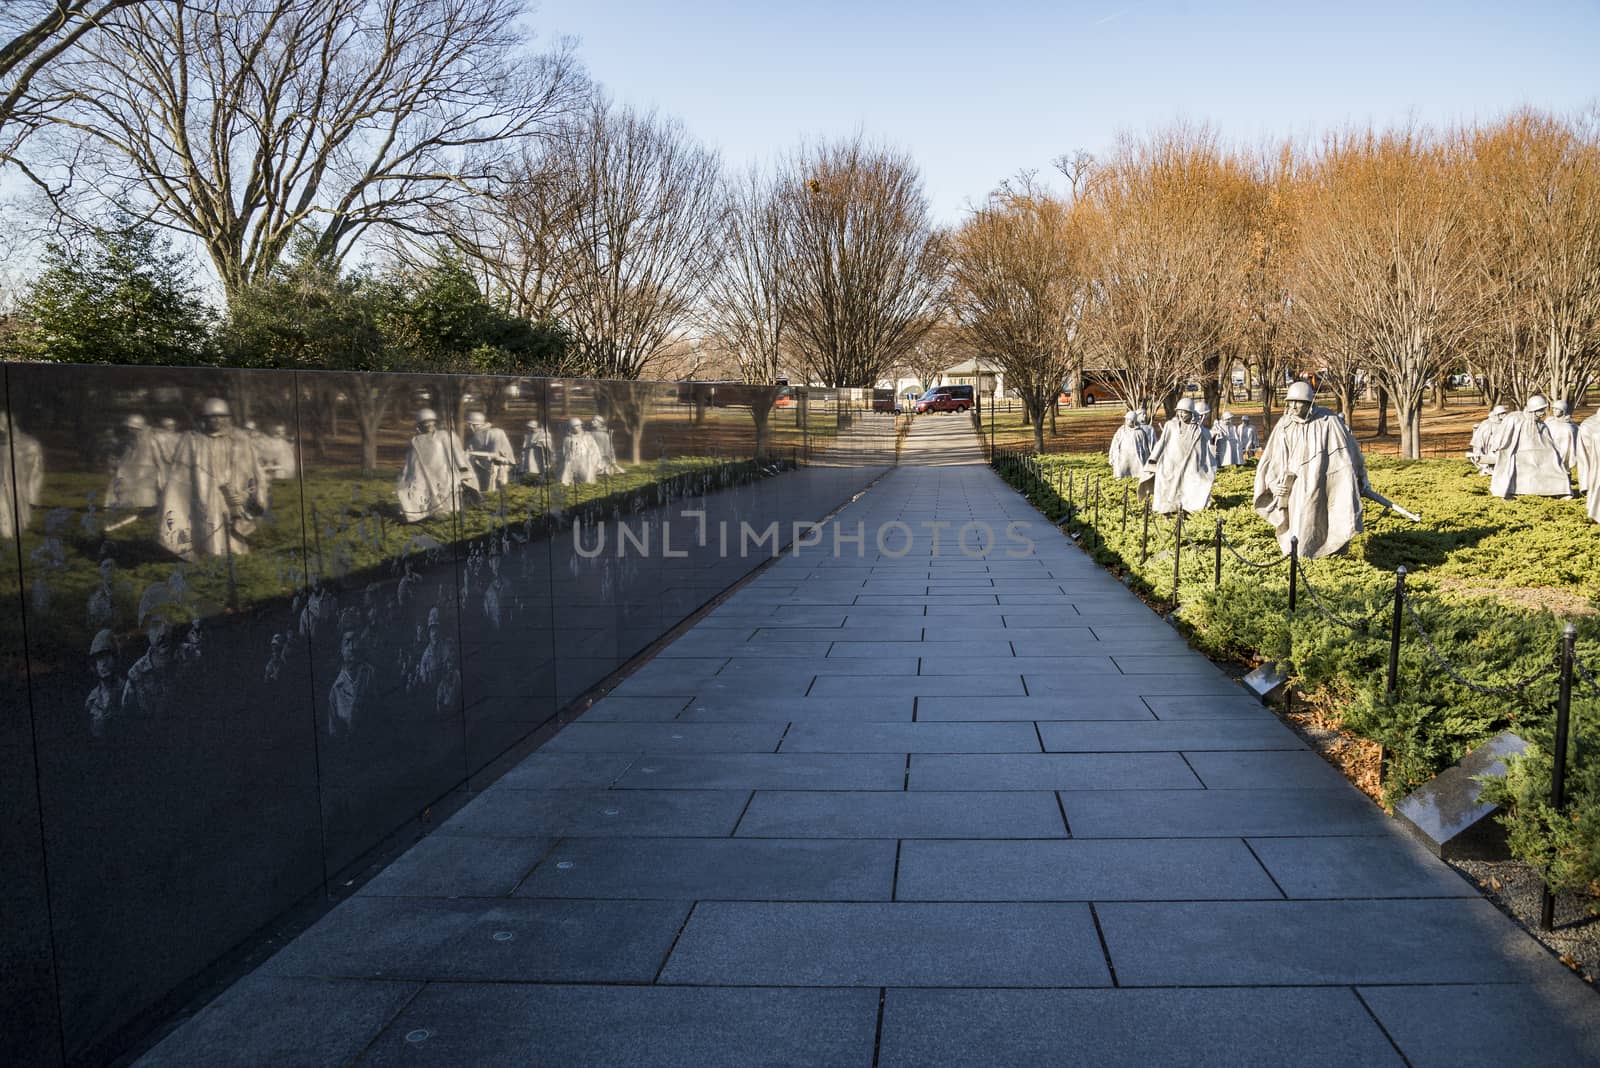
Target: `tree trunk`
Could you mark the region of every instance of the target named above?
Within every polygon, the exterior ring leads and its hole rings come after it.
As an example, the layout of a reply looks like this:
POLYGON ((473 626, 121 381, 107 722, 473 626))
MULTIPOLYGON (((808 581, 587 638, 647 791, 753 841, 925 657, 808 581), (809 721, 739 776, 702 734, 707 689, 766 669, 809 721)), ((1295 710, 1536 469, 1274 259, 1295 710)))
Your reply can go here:
POLYGON ((751 412, 755 427, 754 457, 760 459, 767 455, 769 435, 768 426, 775 392, 765 399, 759 397, 752 399, 751 412))
POLYGON ((1423 398, 1421 394, 1408 398, 1396 398, 1397 418, 1401 426, 1400 457, 1407 459, 1420 459, 1421 410, 1423 398))
POLYGON ((1377 437, 1385 437, 1389 435, 1389 397, 1387 388, 1380 385, 1377 390, 1378 419, 1376 433, 1377 437))
POLYGON ((1446 384, 1446 375, 1442 372, 1435 375, 1434 396, 1434 407, 1436 411, 1444 411, 1447 405, 1446 384))

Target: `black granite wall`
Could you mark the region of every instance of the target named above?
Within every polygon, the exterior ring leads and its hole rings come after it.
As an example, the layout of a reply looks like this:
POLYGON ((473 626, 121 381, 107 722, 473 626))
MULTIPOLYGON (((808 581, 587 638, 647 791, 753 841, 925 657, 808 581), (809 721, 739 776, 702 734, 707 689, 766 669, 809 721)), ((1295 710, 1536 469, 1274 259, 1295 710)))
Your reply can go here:
POLYGON ((3 364, 0 464, 0 860, 0 1063, 98 1062, 114 1056, 176 991, 297 903, 328 893, 331 880, 771 554, 739 536, 822 518, 894 462, 893 420, 869 411, 871 394, 558 380, 3 364), (415 441, 422 408, 438 417, 433 432, 415 441), (756 412, 772 406, 757 456, 756 412), (470 433, 475 412, 501 431, 470 433))

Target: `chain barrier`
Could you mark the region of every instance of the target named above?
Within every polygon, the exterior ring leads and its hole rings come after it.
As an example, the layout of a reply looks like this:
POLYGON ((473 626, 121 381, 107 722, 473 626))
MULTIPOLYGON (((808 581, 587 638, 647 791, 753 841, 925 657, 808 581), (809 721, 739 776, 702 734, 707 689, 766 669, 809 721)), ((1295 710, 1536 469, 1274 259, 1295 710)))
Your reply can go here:
POLYGON ((1473 692, 1485 696, 1508 696, 1520 693, 1539 680, 1552 670, 1559 671, 1559 665, 1548 661, 1519 681, 1505 687, 1493 687, 1473 682, 1465 678, 1436 647, 1416 612, 1411 600, 1407 597, 1404 606, 1414 628, 1422 639, 1431 656, 1442 670, 1458 683, 1473 692))
POLYGON ((1305 589, 1309 593, 1316 608, 1329 621, 1355 632, 1363 632, 1383 613, 1392 605, 1395 595, 1392 588, 1380 603, 1362 620, 1354 623, 1339 616, 1330 610, 1310 580, 1308 574, 1302 564, 1298 570, 1305 589))
POLYGON ((1224 536, 1223 545, 1235 559, 1246 566, 1256 570, 1270 570, 1285 563, 1289 558, 1285 557, 1266 563, 1258 563, 1250 560, 1240 554, 1231 541, 1224 536))
POLYGON ((1600 683, 1590 671, 1583 661, 1574 655, 1573 660, 1574 667, 1579 675, 1585 680, 1596 695, 1600 695, 1600 683))

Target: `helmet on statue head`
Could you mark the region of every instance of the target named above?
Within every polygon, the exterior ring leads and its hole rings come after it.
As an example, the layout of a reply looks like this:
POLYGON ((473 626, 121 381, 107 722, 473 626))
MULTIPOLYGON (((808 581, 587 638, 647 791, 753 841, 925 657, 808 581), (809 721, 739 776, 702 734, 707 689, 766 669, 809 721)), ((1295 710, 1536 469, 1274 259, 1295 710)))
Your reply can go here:
POLYGON ((1542 395, 1534 394, 1528 398, 1524 411, 1530 414, 1536 414, 1547 410, 1549 406, 1548 401, 1542 395))
POLYGON ((1306 403, 1314 403, 1314 389, 1309 383, 1302 381, 1295 381, 1288 389, 1286 396, 1286 401, 1298 401, 1306 403))

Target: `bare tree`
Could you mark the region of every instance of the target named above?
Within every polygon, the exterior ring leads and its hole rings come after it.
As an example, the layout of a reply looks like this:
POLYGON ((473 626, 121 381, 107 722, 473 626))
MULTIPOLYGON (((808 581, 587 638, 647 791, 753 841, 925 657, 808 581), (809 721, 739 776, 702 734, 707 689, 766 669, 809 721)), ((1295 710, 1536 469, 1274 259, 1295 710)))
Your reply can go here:
POLYGON ((749 393, 756 438, 756 456, 767 452, 769 417, 778 396, 777 380, 783 369, 788 333, 782 289, 785 270, 784 219, 775 181, 755 168, 731 183, 728 192, 727 240, 720 268, 711 280, 707 294, 707 329, 715 345, 735 360, 741 379, 752 388, 749 393))
POLYGON ((963 335, 978 354, 992 361, 1004 372, 1008 386, 1018 392, 1034 431, 1036 451, 1044 452, 1044 411, 1052 405, 1071 367, 1087 298, 1083 249, 1070 206, 1036 186, 1029 175, 996 190, 985 206, 977 210, 951 238, 951 302, 963 335))
POLYGON ((896 370, 915 378, 923 391, 930 388, 939 374, 959 361, 962 352, 969 348, 956 320, 948 313, 941 316, 931 329, 904 356, 896 370))
POLYGON ((692 325, 721 249, 726 213, 718 155, 695 141, 678 121, 596 100, 570 134, 552 145, 553 194, 572 207, 572 217, 565 233, 551 250, 555 305, 570 333, 580 374, 623 381, 608 394, 614 411, 631 435, 634 462, 641 460, 642 432, 647 413, 639 392, 626 385, 690 341, 692 325))
POLYGON ((107 204, 126 204, 164 226, 196 236, 206 250, 229 299, 277 262, 298 231, 313 231, 319 254, 337 258, 373 226, 433 233, 437 205, 491 192, 522 146, 572 109, 586 88, 569 46, 531 56, 517 27, 519 0, 172 0, 118 9, 38 78, 38 105, 50 123, 46 157, 31 171, 62 210, 91 212, 107 204))
POLYGON ((8 133, 7 127, 16 122, 26 131, 37 119, 31 92, 35 81, 47 67, 61 59, 112 13, 147 0, 9 0, 0 10, 0 161, 7 160, 23 133, 8 133))
POLYGON ((833 387, 870 387, 925 335, 937 319, 946 251, 934 230, 916 166, 905 153, 870 144, 858 135, 850 140, 804 147, 782 168, 779 186, 785 229, 784 312, 795 348, 810 380, 833 387))
POLYGON ((1493 253, 1480 258, 1480 280, 1493 307, 1501 358, 1485 360, 1483 365, 1499 394, 1538 389, 1574 404, 1600 371, 1600 344, 1595 340, 1600 323, 1600 144, 1593 112, 1577 123, 1526 110, 1467 136, 1477 245, 1493 253))
POLYGON ((1330 349, 1344 344, 1371 354, 1373 373, 1388 390, 1401 425, 1401 456, 1420 457, 1420 417, 1427 385, 1458 352, 1474 321, 1474 256, 1468 223, 1470 210, 1457 162, 1442 144, 1410 129, 1381 134, 1368 131, 1328 138, 1308 177, 1296 293, 1313 337, 1330 349))
POLYGON ((1249 259, 1251 179, 1244 166, 1224 153, 1210 129, 1176 126, 1142 141, 1125 137, 1091 183, 1088 245, 1094 256, 1090 310, 1096 362, 1107 369, 1127 406, 1172 405, 1185 381, 1201 375, 1227 342, 1249 259))

